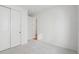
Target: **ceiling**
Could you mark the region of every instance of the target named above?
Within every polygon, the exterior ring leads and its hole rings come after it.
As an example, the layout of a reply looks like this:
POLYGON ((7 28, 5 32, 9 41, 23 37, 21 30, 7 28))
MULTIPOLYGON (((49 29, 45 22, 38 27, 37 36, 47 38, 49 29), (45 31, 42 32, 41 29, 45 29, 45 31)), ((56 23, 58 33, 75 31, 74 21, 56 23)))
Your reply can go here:
POLYGON ((55 7, 55 5, 20 5, 20 7, 21 7, 28 10, 28 14, 31 16, 34 16, 42 12, 51 8, 55 7))

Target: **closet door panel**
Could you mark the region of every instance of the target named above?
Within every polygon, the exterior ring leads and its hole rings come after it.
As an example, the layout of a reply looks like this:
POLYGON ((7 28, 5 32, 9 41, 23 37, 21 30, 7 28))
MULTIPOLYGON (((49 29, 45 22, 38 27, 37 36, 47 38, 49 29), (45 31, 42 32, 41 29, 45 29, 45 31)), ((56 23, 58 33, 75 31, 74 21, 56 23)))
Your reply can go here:
POLYGON ((0 6, 0 51, 3 50, 10 48, 10 9, 0 6))
POLYGON ((21 40, 20 39, 20 13, 19 12, 15 10, 11 10, 11 47, 15 47, 15 46, 19 45, 21 40))

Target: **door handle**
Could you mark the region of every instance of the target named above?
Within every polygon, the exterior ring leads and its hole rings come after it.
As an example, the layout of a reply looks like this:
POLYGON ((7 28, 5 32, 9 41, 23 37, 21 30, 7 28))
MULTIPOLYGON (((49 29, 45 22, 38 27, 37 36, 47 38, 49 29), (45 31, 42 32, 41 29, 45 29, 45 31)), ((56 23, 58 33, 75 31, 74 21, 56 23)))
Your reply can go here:
POLYGON ((21 34, 21 32, 18 33, 21 34))

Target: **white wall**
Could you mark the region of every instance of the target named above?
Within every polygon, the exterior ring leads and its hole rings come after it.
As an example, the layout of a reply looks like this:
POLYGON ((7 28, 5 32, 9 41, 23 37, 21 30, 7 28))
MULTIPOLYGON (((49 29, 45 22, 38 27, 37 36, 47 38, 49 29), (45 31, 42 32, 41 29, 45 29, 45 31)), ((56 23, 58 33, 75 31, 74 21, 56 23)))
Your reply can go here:
POLYGON ((40 39, 41 40, 49 43, 52 44, 62 47, 71 49, 76 50, 77 50, 77 10, 76 6, 58 6, 58 7, 50 9, 51 10, 45 11, 43 12, 38 15, 38 39, 40 39))
POLYGON ((0 51, 10 48, 10 43, 9 45, 10 41, 10 9, 0 6, 0 51))
POLYGON ((14 9, 21 12, 25 12, 25 9, 24 9, 20 7, 18 6, 20 5, 3 5, 9 8, 14 9))
POLYGON ((28 16, 28 39, 31 40, 32 40, 33 28, 33 18, 30 16, 28 16))
POLYGON ((77 46, 78 48, 78 52, 79 54, 79 6, 77 6, 78 8, 78 39, 77 44, 78 42, 77 46))
POLYGON ((22 16, 21 19, 21 41, 22 39, 21 43, 23 44, 26 44, 28 41, 28 11, 27 10, 21 13, 23 14, 20 16, 22 16))

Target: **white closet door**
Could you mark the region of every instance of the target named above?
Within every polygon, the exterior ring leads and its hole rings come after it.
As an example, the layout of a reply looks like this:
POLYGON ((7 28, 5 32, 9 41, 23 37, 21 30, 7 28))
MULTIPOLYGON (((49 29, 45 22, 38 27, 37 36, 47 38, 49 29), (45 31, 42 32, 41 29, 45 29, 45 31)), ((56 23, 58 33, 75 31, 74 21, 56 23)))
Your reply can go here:
POLYGON ((10 9, 0 6, 0 51, 3 50, 10 48, 10 9))
POLYGON ((11 10, 11 47, 15 47, 15 46, 19 45, 21 40, 20 39, 20 13, 19 12, 15 10, 11 10))

